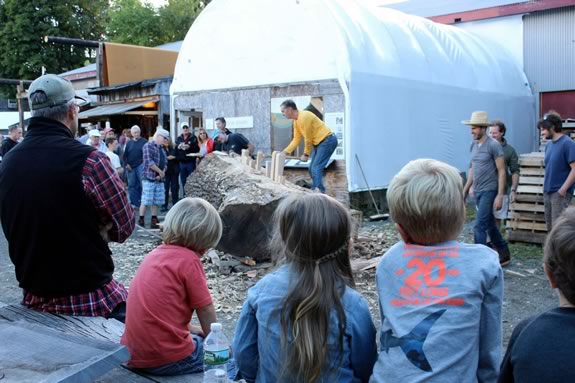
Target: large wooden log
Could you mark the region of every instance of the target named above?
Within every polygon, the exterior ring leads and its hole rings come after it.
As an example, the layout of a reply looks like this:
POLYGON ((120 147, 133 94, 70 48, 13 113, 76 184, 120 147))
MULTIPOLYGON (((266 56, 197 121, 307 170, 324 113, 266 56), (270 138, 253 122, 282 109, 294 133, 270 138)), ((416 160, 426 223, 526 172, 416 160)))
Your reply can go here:
POLYGON ((271 256, 268 247, 269 240, 273 226, 273 214, 280 200, 291 193, 304 193, 308 191, 289 182, 282 184, 273 181, 262 172, 240 163, 240 157, 232 157, 219 152, 214 152, 205 158, 188 178, 185 189, 188 196, 203 198, 212 204, 219 211, 223 224, 223 234, 217 249, 238 257, 251 257, 257 261, 269 260, 271 256))

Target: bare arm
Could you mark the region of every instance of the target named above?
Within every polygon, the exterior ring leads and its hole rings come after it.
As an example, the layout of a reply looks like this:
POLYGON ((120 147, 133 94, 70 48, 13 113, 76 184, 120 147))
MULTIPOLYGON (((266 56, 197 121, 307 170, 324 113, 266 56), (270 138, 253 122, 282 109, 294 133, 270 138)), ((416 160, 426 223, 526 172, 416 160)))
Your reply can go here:
POLYGON ((560 189, 558 191, 561 196, 565 196, 568 190, 575 182, 575 162, 571 162, 570 164, 571 170, 567 178, 560 189))
POLYGON ((469 169, 466 183, 463 190, 464 195, 464 199, 466 199, 468 195, 470 189, 473 184, 473 165, 471 165, 469 169))
POLYGON ((518 173, 514 173, 513 175, 512 173, 512 184, 510 194, 510 202, 515 202, 516 197, 516 193, 518 185, 519 179, 519 175, 518 173))
POLYGON ((494 204, 496 210, 500 210, 502 205, 504 193, 505 193, 506 179, 506 168, 504 158, 503 156, 500 156, 495 159, 498 175, 498 193, 496 198, 494 204))
POLYGON ((204 334, 206 337, 210 331, 210 327, 212 323, 216 322, 216 314, 215 309, 212 303, 208 305, 203 307, 196 310, 196 314, 200 322, 201 327, 204 334))

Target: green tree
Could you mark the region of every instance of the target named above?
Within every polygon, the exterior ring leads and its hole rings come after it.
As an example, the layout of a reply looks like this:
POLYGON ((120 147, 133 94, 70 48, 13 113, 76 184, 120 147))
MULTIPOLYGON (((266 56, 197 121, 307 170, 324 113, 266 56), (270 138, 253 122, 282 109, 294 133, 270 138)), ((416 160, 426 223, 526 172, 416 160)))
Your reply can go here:
MULTIPOLYGON (((42 74, 42 67, 46 68, 47 73, 61 73, 82 66, 89 57, 87 48, 65 45, 44 43, 43 38, 47 35, 94 40, 101 40, 104 36, 108 0, 70 0, 65 2, 54 0, 0 0, 0 68, 0 78, 33 79, 42 74)), ((8 92, 13 93, 11 87, 8 92)))
POLYGON ((120 43, 147 46, 151 47, 174 41, 183 40, 193 21, 210 1, 192 0, 170 0, 163 6, 157 9, 148 3, 142 3, 138 0, 113 0, 110 15, 110 20, 107 32, 108 41, 120 43))
POLYGON ((112 42, 137 45, 150 46, 154 46, 162 43, 161 35, 162 35, 158 12, 151 4, 147 3, 142 4, 139 0, 114 0, 110 12, 110 18, 107 31, 107 40, 112 42))
POLYGON ((183 40, 190 27, 195 19, 203 9, 210 1, 188 0, 168 0, 167 4, 160 8, 159 13, 161 20, 164 42, 170 42, 183 40))

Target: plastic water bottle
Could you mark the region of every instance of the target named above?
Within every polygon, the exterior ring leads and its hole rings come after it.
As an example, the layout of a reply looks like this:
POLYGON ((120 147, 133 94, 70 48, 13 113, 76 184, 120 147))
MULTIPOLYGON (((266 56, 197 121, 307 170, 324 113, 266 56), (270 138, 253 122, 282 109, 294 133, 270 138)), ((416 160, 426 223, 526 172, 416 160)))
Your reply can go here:
POLYGON ((227 375, 227 369, 230 358, 230 344, 222 329, 221 323, 211 323, 211 331, 205 339, 203 345, 203 358, 204 372, 203 383, 223 383, 228 382, 227 375))

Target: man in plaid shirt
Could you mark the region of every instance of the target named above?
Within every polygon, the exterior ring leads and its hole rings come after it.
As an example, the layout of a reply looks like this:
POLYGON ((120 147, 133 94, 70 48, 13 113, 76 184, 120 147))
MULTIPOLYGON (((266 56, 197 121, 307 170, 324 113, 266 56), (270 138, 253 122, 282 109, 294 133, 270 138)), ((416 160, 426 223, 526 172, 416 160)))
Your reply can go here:
POLYGON ((0 220, 9 245, 10 257, 16 268, 16 276, 23 293, 23 304, 32 309, 66 315, 99 316, 124 320, 127 290, 113 278, 114 267, 108 241, 124 242, 135 228, 134 212, 128 201, 124 186, 105 154, 75 140, 79 109, 74 100, 75 93, 71 83, 55 75, 45 75, 36 79, 29 88, 29 99, 32 115, 25 140, 6 156, 0 170, 0 220))
POLYGON ((143 150, 142 196, 141 205, 139 211, 140 215, 138 224, 143 227, 146 225, 144 219, 147 207, 151 206, 151 229, 159 229, 159 221, 157 216, 159 207, 165 203, 165 190, 164 181, 167 164, 166 156, 162 147, 169 139, 169 132, 159 126, 151 141, 144 145, 143 150))

